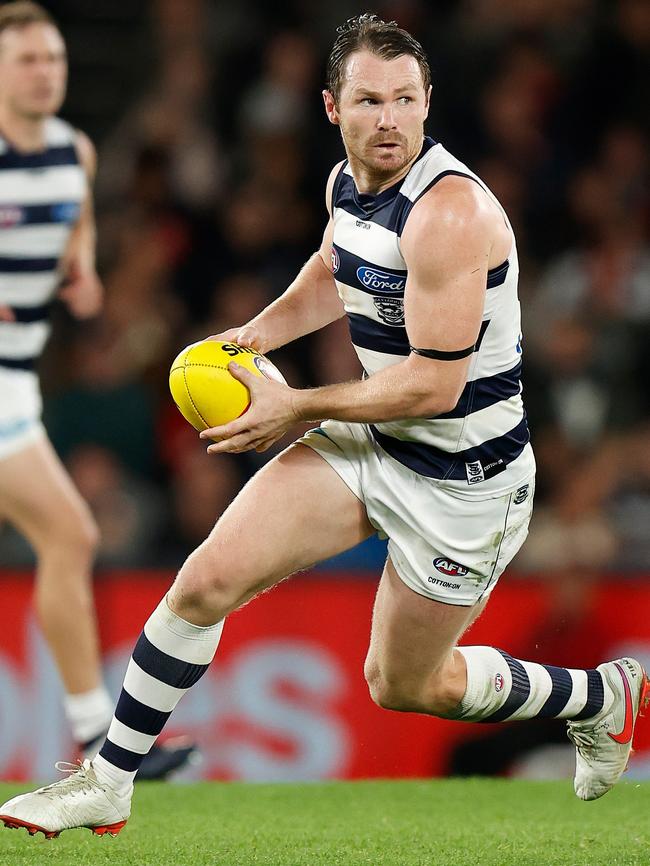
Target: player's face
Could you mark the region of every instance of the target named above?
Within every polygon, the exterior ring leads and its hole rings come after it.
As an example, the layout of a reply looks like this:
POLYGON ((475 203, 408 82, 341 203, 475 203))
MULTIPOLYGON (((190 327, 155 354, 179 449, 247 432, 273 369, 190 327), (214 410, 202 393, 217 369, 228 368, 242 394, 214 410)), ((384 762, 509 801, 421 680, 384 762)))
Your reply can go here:
POLYGON ((326 109, 330 121, 340 126, 346 150, 352 164, 357 163, 370 175, 380 179, 400 175, 418 155, 422 146, 423 124, 428 112, 430 91, 425 90, 421 71, 416 59, 408 54, 388 61, 363 49, 351 54, 346 64, 338 103, 328 92, 324 93, 326 109))
POLYGON ((67 77, 67 62, 64 42, 57 28, 47 23, 34 23, 23 27, 10 27, 0 34, 0 100, 14 113, 23 117, 40 118, 55 114, 59 109, 64 99, 67 77))

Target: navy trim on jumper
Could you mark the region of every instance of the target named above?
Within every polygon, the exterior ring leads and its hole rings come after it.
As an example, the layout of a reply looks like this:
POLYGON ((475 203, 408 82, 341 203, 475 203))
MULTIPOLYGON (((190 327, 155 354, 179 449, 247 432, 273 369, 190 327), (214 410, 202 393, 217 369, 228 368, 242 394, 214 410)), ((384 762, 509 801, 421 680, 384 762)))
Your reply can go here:
POLYGON ((26 358, 6 358, 0 357, 0 366, 8 369, 29 371, 33 371, 35 368, 36 359, 32 357, 26 358))
POLYGON ((398 297, 403 297, 406 284, 407 270, 387 268, 373 263, 350 252, 336 244, 332 244, 337 254, 339 265, 334 275, 336 280, 349 286, 360 290, 371 295, 388 295, 398 297))
POLYGON ((437 416, 436 419, 462 418, 472 413, 486 408, 516 395, 522 390, 520 381, 522 366, 522 361, 509 370, 490 376, 467 382, 456 406, 450 412, 437 416))
POLYGON ((394 459, 421 475, 441 480, 467 480, 465 464, 480 462, 483 467, 506 466, 513 461, 522 453, 530 438, 525 414, 521 421, 507 433, 484 442, 480 445, 459 452, 451 453, 427 444, 399 439, 383 433, 374 425, 369 425, 373 436, 382 449, 394 459))
POLYGON ((377 322, 364 315, 352 313, 347 314, 352 343, 356 346, 390 354, 409 356, 410 348, 406 328, 402 326, 393 326, 377 322))
POLYGON ((42 257, 44 258, 16 257, 8 257, 4 256, 0 258, 0 273, 38 273, 52 271, 56 270, 58 263, 58 258, 42 257))
POLYGON ((11 307, 16 322, 23 323, 32 323, 40 321, 46 321, 49 317, 50 312, 52 307, 52 303, 48 303, 42 305, 31 307, 11 307))
POLYGON ((61 146, 53 146, 41 151, 25 153, 21 153, 10 146, 5 153, 0 155, 0 170, 37 169, 80 164, 75 145, 69 144, 61 146))

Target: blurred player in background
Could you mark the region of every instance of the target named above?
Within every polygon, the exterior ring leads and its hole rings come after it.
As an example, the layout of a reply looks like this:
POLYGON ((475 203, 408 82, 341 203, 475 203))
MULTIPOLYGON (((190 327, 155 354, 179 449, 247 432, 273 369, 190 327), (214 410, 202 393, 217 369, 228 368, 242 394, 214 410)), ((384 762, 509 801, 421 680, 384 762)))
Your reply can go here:
MULTIPOLYGON (((54 115, 60 109, 66 90, 67 64, 64 40, 49 13, 35 2, 17 2, 0 6, 0 520, 9 520, 32 544, 38 560, 35 599, 38 618, 63 680, 66 713, 79 748, 85 755, 94 755, 109 726, 113 706, 102 680, 92 591, 91 568, 99 534, 91 514, 57 456, 40 421, 41 399, 35 366, 50 333, 49 307, 57 295, 77 319, 96 316, 102 308, 102 287, 95 269, 95 233, 91 187, 95 172, 95 151, 88 137, 54 115)), ((187 762, 193 750, 187 743, 175 748, 156 748, 145 770, 144 777, 161 777, 187 762)))
POLYGON ((200 435, 219 440, 208 448, 211 453, 265 450, 296 422, 329 419, 274 459, 246 485, 203 544, 188 558, 169 593, 149 618, 135 648, 108 736, 97 757, 57 784, 7 802, 0 810, 5 823, 54 834, 69 827, 86 826, 117 834, 129 816, 133 780, 143 758, 182 694, 202 676, 215 654, 226 615, 288 575, 349 548, 379 530, 389 538, 389 555, 377 593, 365 672, 372 697, 381 707, 467 721, 494 722, 547 717, 564 718, 577 749, 576 794, 586 800, 601 797, 621 776, 629 755, 635 719, 648 687, 642 666, 631 658, 604 663, 594 670, 574 670, 522 661, 489 646, 458 647, 459 638, 484 607, 498 579, 525 539, 533 501, 535 467, 521 395, 521 354, 517 251, 511 226, 499 202, 474 173, 423 132, 431 90, 429 65, 421 47, 409 34, 368 14, 342 26, 329 59, 325 108, 329 120, 340 127, 348 159, 332 170, 325 197, 330 215, 321 246, 284 294, 247 324, 219 336, 266 352, 347 315, 353 344, 367 374, 362 380, 301 391, 255 376, 232 364, 231 371, 251 390, 252 406, 239 420, 200 435))

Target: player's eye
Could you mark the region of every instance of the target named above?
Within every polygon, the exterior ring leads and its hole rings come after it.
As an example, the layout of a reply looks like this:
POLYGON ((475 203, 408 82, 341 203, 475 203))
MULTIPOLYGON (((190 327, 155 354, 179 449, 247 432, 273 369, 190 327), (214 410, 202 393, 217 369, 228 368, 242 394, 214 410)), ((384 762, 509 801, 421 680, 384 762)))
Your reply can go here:
POLYGON ((412 102, 413 101, 411 97, 409 96, 402 96, 397 100, 399 105, 406 105, 412 102))
POLYGON ((360 104, 364 105, 376 105, 378 101, 373 98, 369 97, 365 97, 360 100, 360 104))

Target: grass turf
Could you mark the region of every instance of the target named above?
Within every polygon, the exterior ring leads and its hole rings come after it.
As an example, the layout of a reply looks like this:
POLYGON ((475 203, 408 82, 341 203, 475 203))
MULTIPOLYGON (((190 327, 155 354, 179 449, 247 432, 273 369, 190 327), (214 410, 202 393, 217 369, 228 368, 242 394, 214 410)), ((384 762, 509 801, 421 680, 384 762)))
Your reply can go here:
MULTIPOLYGON (((67 831, 56 840, 46 841, 41 834, 30 838, 25 830, 0 829, 0 866, 93 866, 100 863, 127 866, 335 866, 537 866, 647 866, 650 862, 650 784, 621 783, 614 791, 595 803, 582 803, 573 796, 570 783, 470 779, 429 781, 281 784, 204 783, 191 785, 142 784, 136 787, 133 816, 117 838, 98 838, 86 830, 67 831)), ((25 790, 25 786, 0 784, 0 802, 25 790)))

